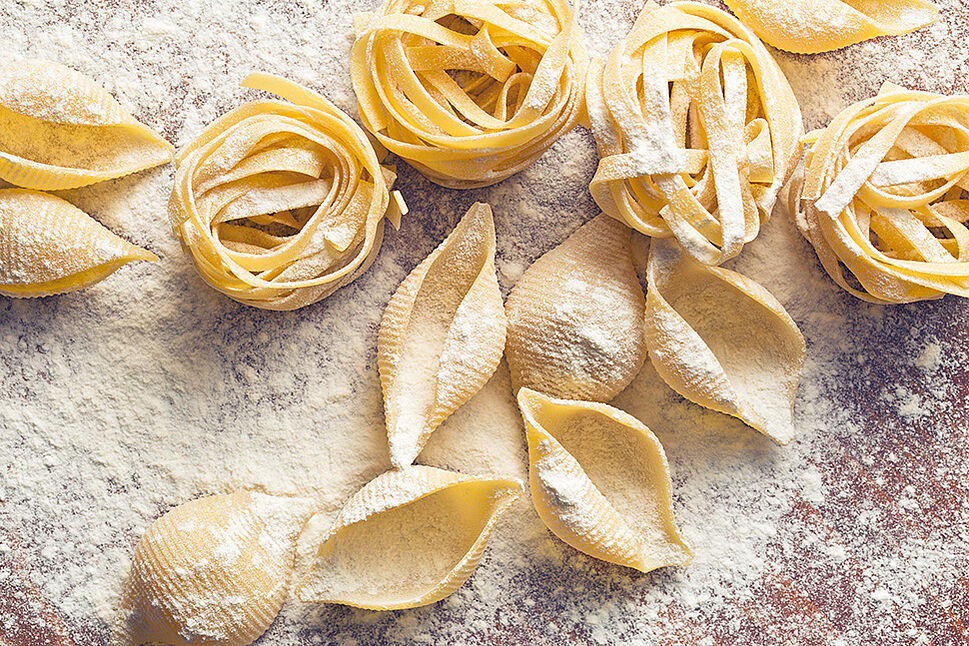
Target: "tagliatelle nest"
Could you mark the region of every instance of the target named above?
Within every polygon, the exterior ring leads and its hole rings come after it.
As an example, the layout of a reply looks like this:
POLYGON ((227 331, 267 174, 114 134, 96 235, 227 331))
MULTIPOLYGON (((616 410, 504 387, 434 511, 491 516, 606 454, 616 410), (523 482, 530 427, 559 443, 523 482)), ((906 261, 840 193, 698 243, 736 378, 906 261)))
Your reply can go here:
POLYGON ((759 39, 732 16, 711 6, 690 2, 677 2, 661 7, 649 1, 630 33, 610 54, 603 70, 596 64, 591 65, 587 87, 588 109, 601 161, 589 188, 600 209, 646 235, 660 237, 674 236, 697 261, 716 266, 739 253, 744 244, 754 239, 771 212, 779 191, 790 177, 801 149, 799 139, 803 131, 798 103, 786 78, 759 39))
POLYGON ((573 11, 565 0, 517 0, 509 3, 486 0, 388 0, 379 13, 356 16, 357 38, 352 55, 352 77, 363 123, 384 145, 436 183, 453 188, 473 188, 496 183, 529 166, 563 134, 576 126, 582 112, 586 56, 573 11))
POLYGON ((841 287, 863 300, 885 304, 902 303, 942 297, 946 293, 969 297, 969 198, 969 96, 945 96, 886 85, 878 96, 847 108, 826 129, 812 134, 813 144, 807 155, 803 177, 792 183, 790 208, 803 235, 812 243, 826 271, 841 287))
POLYGON ((180 153, 169 211, 173 231, 193 258, 202 278, 214 288, 240 302, 264 309, 292 310, 314 303, 355 279, 368 268, 380 246, 386 217, 397 227, 406 207, 398 192, 390 192, 396 176, 391 167, 383 166, 366 133, 349 117, 324 98, 294 83, 266 74, 251 74, 242 85, 264 90, 291 101, 262 100, 240 106, 209 126, 198 139, 180 153))

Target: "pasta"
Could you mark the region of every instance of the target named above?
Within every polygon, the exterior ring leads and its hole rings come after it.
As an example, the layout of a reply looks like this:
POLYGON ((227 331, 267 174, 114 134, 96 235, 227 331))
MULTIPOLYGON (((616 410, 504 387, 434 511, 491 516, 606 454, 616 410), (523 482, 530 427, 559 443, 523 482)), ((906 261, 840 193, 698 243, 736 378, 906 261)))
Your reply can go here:
POLYGON ((736 272, 702 265, 689 258, 674 241, 654 240, 650 250, 646 313, 646 341, 651 361, 660 377, 683 397, 702 406, 734 416, 781 444, 788 444, 795 435, 792 414, 794 400, 805 362, 805 341, 795 323, 776 299, 760 285, 736 272))
POLYGON ((200 275, 212 287, 241 303, 270 310, 292 310, 320 301, 367 270, 380 247, 386 217, 397 227, 406 208, 399 194, 390 190, 396 178, 391 168, 380 164, 379 157, 364 132, 345 114, 324 98, 284 79, 265 74, 251 74, 241 85, 269 92, 289 101, 263 100, 242 105, 209 126, 196 141, 179 153, 169 212, 174 233, 192 256, 200 275))
POLYGON ((174 148, 158 134, 136 120, 102 87, 90 78, 59 64, 43 60, 26 60, 12 63, 0 69, 0 178, 20 187, 41 190, 70 189, 124 176, 173 161, 174 148))
POLYGON ((560 245, 537 260, 524 274, 512 290, 505 305, 509 321, 506 353, 515 389, 527 387, 558 397, 607 402, 624 389, 641 369, 646 356, 643 328, 645 300, 630 254, 630 230, 623 224, 605 215, 600 215, 582 226, 560 245))
POLYGON ((432 432, 453 412, 483 387, 500 364, 505 342, 506 320, 495 268, 495 232, 491 207, 478 202, 471 208, 441 245, 413 270, 401 284, 387 306, 378 334, 378 357, 391 459, 396 467, 405 467, 414 461, 432 432))
POLYGON ((777 48, 797 53, 807 54, 835 50, 865 40, 881 36, 898 35, 913 31, 937 21, 939 17, 938 6, 926 0, 725 0, 728 7, 763 40, 777 48))
POLYGON ((12 297, 40 297, 81 289, 100 281, 127 263, 138 260, 155 261, 155 255, 120 238, 82 211, 59 197, 26 189, 0 189, 0 294, 12 297))
POLYGON ((814 247, 827 273, 846 291, 866 301, 887 304, 912 302, 949 295, 969 296, 969 176, 969 96, 949 96, 907 90, 889 84, 877 97, 851 106, 834 119, 827 128, 810 136, 813 143, 807 154, 803 176, 792 183, 790 209, 801 232, 814 247))
POLYGON ((296 587, 295 594, 302 601, 336 603, 376 610, 411 608, 433 603, 453 593, 468 579, 482 558, 488 539, 499 517, 524 492, 520 482, 508 479, 467 476, 430 467, 416 465, 386 472, 369 483, 347 502, 321 546, 313 568, 296 587))
POLYGON ((646 426, 628 414, 604 404, 556 399, 525 388, 517 394, 528 437, 530 489, 535 509, 549 530, 569 545, 590 556, 645 572, 664 566, 689 565, 694 554, 680 536, 674 521, 672 507, 672 487, 668 464, 661 444, 646 426))
POLYGON ((204 497, 179 506, 158 519, 146 532, 137 546, 109 646, 137 646, 147 643, 174 646, 245 646, 259 637, 271 624, 283 604, 294 564, 297 537, 314 509, 311 501, 243 491, 231 494, 204 497))
POLYGON ((630 33, 612 52, 603 67, 591 64, 587 86, 587 104, 601 161, 589 188, 600 209, 650 237, 674 237, 699 262, 716 266, 738 254, 744 245, 758 235, 761 224, 769 218, 780 188, 787 182, 800 155, 801 116, 797 100, 779 67, 755 35, 730 15, 714 7, 691 2, 675 2, 661 7, 649 1, 630 33))
POLYGON ((586 59, 582 34, 567 0, 387 0, 380 13, 357 16, 357 39, 352 51, 351 74, 364 125, 388 148, 434 182, 452 188, 471 188, 492 185, 528 167, 563 134, 575 127, 582 113, 586 59))

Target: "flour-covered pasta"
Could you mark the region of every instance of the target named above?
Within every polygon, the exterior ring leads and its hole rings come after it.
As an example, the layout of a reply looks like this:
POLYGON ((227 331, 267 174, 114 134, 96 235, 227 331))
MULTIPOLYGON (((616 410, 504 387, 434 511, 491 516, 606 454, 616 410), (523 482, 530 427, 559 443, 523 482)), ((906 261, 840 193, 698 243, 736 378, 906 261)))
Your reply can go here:
POLYGON ((311 501, 244 491, 231 494, 204 497, 176 507, 153 523, 138 543, 109 646, 139 646, 143 644, 164 644, 168 646, 244 646, 256 640, 273 622, 286 596, 294 564, 296 539, 315 508, 311 501))
POLYGON ((649 257, 646 317, 646 341, 651 361, 661 378, 682 396, 702 406, 734 416, 781 444, 788 444, 794 437, 793 404, 805 361, 805 341, 795 323, 777 300, 761 285, 735 272, 703 265, 690 258, 673 240, 653 240, 649 257))
POLYGON ((799 140, 803 129, 798 102, 780 68, 756 36, 733 17, 710 5, 679 1, 661 7, 649 1, 629 35, 611 53, 603 67, 591 64, 587 86, 587 104, 601 161, 589 188, 601 210, 650 237, 674 236, 691 255, 704 264, 717 265, 734 256, 759 233, 761 224, 769 217, 779 191, 789 178, 801 151, 799 140))
POLYGON ((527 167, 545 152, 562 134, 574 128, 581 116, 586 62, 582 34, 567 0, 387 0, 380 12, 356 16, 357 39, 352 52, 351 73, 364 125, 389 149, 438 184, 454 188, 468 188, 492 185, 527 167))
POLYGON ((396 176, 390 167, 383 166, 369 139, 356 123, 326 99, 294 83, 266 74, 251 74, 242 85, 272 93, 288 101, 264 100, 243 104, 209 126, 193 143, 179 153, 169 213, 174 233, 190 253, 201 276, 209 285, 239 302, 264 309, 293 310, 321 300, 368 269, 380 247, 386 218, 396 226, 406 209, 398 192, 390 192, 396 176))
POLYGON ((382 386, 391 459, 395 466, 405 467, 415 460, 430 435, 448 416, 480 390, 498 367, 505 345, 506 320, 495 268, 495 231, 491 207, 477 202, 466 214, 447 238, 407 276, 389 302, 382 320, 378 337, 378 362, 382 386))
POLYGON ((631 232, 625 225, 605 215, 600 215, 582 226, 560 245, 543 256, 528 268, 511 292, 506 303, 508 330, 507 357, 515 389, 527 387, 558 397, 596 401, 609 401, 625 388, 640 370, 646 356, 643 328, 645 302, 642 289, 633 264, 630 249, 631 232))
POLYGON ((20 187, 42 190, 54 190, 75 188, 127 175, 171 162, 175 149, 158 134, 139 122, 94 80, 62 65, 44 60, 25 60, 12 63, 0 69, 0 178, 20 187))
POLYGON ((125 264, 138 260, 157 261, 155 255, 120 238, 81 210, 59 197, 26 189, 0 189, 0 294, 13 297, 41 297, 81 289, 102 280, 125 264))
POLYGON ((628 414, 604 404, 556 399, 523 387, 517 396, 525 423, 529 450, 529 478, 533 505, 546 526, 563 541, 582 552, 597 558, 646 572, 665 566, 690 564, 693 553, 680 536, 673 517, 672 488, 668 464, 661 444, 647 427, 628 414))
POLYGON ((308 602, 336 603, 376 610, 411 608, 433 603, 453 593, 468 579, 482 558, 488 539, 499 517, 524 492, 521 483, 515 480, 464 475, 430 467, 416 465, 384 473, 369 483, 346 503, 321 545, 316 561, 294 591, 298 599, 308 602))
POLYGON ((858 42, 881 36, 898 35, 913 31, 937 21, 939 17, 938 6, 926 0, 725 0, 728 7, 763 40, 777 48, 797 53, 809 54, 839 49, 858 42))
POLYGON ((886 304, 903 303, 941 297, 946 293, 969 297, 969 166, 969 96, 944 96, 887 85, 877 97, 853 105, 837 116, 827 128, 811 135, 812 144, 806 158, 803 175, 792 182, 790 208, 803 235, 812 243, 826 271, 843 289, 864 300, 886 304))

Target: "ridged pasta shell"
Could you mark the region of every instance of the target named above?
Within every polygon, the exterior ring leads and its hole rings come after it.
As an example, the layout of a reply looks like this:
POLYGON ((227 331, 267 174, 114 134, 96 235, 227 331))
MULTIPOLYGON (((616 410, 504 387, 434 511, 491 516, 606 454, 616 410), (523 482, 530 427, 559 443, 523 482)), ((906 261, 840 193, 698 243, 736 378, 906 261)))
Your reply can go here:
POLYGON ((791 181, 789 208, 801 233, 813 246, 825 270, 840 287, 862 300, 883 304, 896 304, 939 298, 948 293, 969 298, 969 200, 965 199, 969 186, 969 97, 910 91, 888 83, 876 97, 848 107, 826 128, 809 135, 812 141, 802 172, 791 181))
POLYGON ((56 196, 24 189, 0 189, 0 294, 13 297, 39 297, 81 289, 101 280, 125 264, 137 260, 158 260, 155 255, 120 238, 75 206, 56 196))
POLYGON ((23 60, 0 68, 0 178, 20 187, 42 190, 70 189, 120 177, 171 162, 174 154, 174 147, 149 128, 136 120, 96 82, 80 73, 56 63, 43 60, 23 60))
POLYGON ((287 101, 265 100, 247 103, 233 110, 209 126, 193 143, 179 153, 174 188, 168 207, 171 224, 184 249, 191 254, 200 275, 211 287, 244 304, 269 310, 293 310, 317 302, 351 282, 369 268, 380 248, 386 219, 398 226, 407 209, 399 193, 391 190, 396 178, 393 168, 381 164, 385 150, 378 154, 365 133, 353 120, 324 97, 286 79, 262 73, 250 74, 241 85, 275 94, 287 101))
POLYGON ((379 610, 411 608, 433 603, 453 593, 468 579, 481 560, 488 539, 499 517, 524 492, 521 483, 515 480, 464 475, 426 466, 414 465, 384 473, 366 485, 347 502, 322 544, 312 569, 296 587, 295 596, 302 601, 344 604, 361 608, 379 610))
POLYGON ((407 466, 415 460, 430 434, 453 412, 483 387, 500 363, 505 343, 506 320, 495 268, 495 231, 491 206, 476 202, 441 245, 407 276, 389 302, 382 320, 378 337, 378 362, 383 392, 388 437, 392 462, 397 467, 407 466))
POLYGON ((805 361, 806 345, 798 327, 774 296, 753 280, 726 269, 707 267, 692 260, 673 240, 653 240, 647 271, 646 341, 651 361, 661 378, 683 397, 702 406, 737 417, 781 444, 788 444, 794 437, 793 404, 805 361))
POLYGON ((363 124, 381 143, 435 183, 452 188, 471 188, 492 185, 526 168, 537 159, 563 134, 575 128, 583 111, 583 92, 587 62, 581 29, 567 0, 514 1, 470 0, 422 2, 387 0, 378 12, 356 16, 357 38, 351 54, 351 74, 363 124))
POLYGON ((556 399, 523 387, 517 398, 525 422, 529 452, 529 480, 533 504, 541 519, 552 533, 574 548, 593 557, 646 572, 665 566, 689 565, 694 555, 680 536, 673 517, 671 480, 667 461, 661 444, 648 428, 630 415, 604 404, 556 399))
POLYGON ((170 646, 245 646, 259 637, 272 623, 285 600, 295 559, 296 539, 315 507, 310 500, 243 492, 205 497, 178 506, 154 522, 138 543, 109 646, 139 646, 146 643, 170 646))
POLYGON ((566 241, 537 260, 522 276, 507 298, 508 334, 506 353, 515 389, 527 387, 558 397, 595 401, 608 401, 620 393, 635 377, 643 365, 646 355, 643 327, 645 301, 630 253, 630 228, 606 215, 599 215, 575 231, 566 241))
POLYGON ((777 48, 796 53, 807 54, 829 51, 881 36, 898 35, 910 32, 935 22, 939 19, 939 8, 927 0, 809 0, 725 0, 726 5, 763 40, 777 48))
POLYGON ((782 70, 755 34, 726 12, 710 5, 693 2, 674 2, 661 6, 649 1, 629 34, 611 51, 604 68, 596 62, 590 65, 586 90, 587 106, 601 160, 589 189, 600 209, 650 237, 675 237, 697 261, 716 266, 739 254, 744 245, 754 239, 770 215, 780 190, 789 179, 800 156, 803 126, 798 102, 782 70))

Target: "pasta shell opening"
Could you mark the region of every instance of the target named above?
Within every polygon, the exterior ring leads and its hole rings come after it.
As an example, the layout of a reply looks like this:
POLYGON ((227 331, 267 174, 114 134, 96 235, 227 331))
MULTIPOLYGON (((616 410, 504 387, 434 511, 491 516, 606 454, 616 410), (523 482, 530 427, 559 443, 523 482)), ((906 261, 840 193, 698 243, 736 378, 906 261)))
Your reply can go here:
POLYGON ((410 273, 390 300, 382 320, 378 337, 378 358, 391 458, 396 467, 407 466, 415 460, 430 434, 453 412, 483 387, 497 368, 504 349, 507 324, 494 263, 495 247, 494 223, 490 206, 478 202, 471 208, 441 245, 410 273))
POLYGON ((127 175, 171 162, 174 154, 174 147, 149 128, 135 120, 104 88, 86 76, 56 63, 40 60, 28 60, 14 63, 0 69, 0 178, 20 187, 42 190, 55 190, 75 188, 127 175))
POLYGON ((805 359, 805 341, 795 323, 777 300, 759 284, 735 272, 704 266, 692 260, 672 241, 654 240, 649 259, 646 322, 646 339, 650 358, 659 375, 678 393, 693 402, 737 417, 781 444, 788 444, 794 438, 793 406, 805 359))
POLYGON ((692 561, 693 553, 680 536, 673 517, 672 504, 672 486, 667 462, 661 444, 644 424, 619 410, 603 404, 555 399, 526 388, 519 392, 518 399, 526 427, 529 451, 529 478, 533 503, 537 512, 550 531, 571 546, 593 557, 646 572, 665 566, 686 565, 692 561))
POLYGON ((487 541, 500 515, 521 495, 522 487, 518 481, 465 476, 429 467, 415 465, 383 474, 367 485, 346 504, 329 535, 323 542, 312 570, 297 586, 296 595, 300 600, 343 604, 367 609, 382 610, 416 607, 433 603, 451 594, 465 582, 481 560, 487 541))

